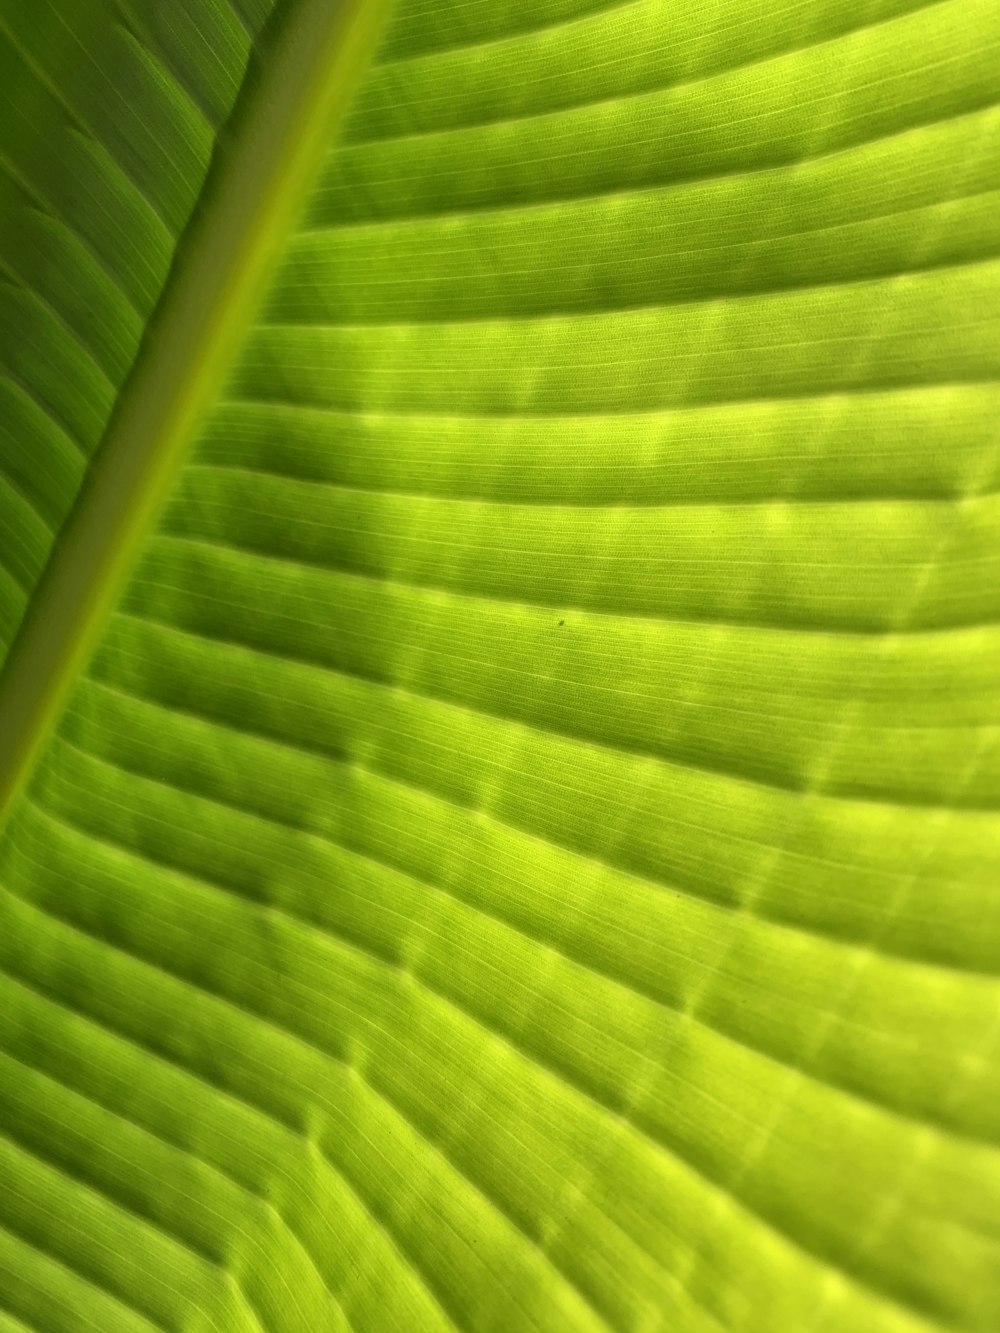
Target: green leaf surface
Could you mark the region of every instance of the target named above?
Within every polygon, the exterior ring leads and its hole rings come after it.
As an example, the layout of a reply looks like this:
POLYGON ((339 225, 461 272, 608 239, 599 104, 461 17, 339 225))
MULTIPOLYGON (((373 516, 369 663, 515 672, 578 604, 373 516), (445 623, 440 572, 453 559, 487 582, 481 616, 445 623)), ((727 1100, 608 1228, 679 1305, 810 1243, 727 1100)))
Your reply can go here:
POLYGON ((274 7, 0 0, 0 192, 0 538, 0 789, 8 803, 0 843, 0 1331, 243 1333, 995 1333, 1000 1326, 1000 10, 993 1, 396 0, 369 57, 379 11, 292 0, 274 7))

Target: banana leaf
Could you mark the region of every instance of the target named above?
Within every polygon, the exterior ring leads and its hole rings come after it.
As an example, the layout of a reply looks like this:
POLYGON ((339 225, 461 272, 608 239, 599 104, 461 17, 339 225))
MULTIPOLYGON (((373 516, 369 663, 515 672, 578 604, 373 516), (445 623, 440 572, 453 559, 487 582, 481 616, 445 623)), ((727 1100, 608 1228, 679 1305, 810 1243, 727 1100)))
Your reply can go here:
POLYGON ((976 0, 0 0, 0 1333, 998 1333, 1000 1298, 1000 5, 976 0))

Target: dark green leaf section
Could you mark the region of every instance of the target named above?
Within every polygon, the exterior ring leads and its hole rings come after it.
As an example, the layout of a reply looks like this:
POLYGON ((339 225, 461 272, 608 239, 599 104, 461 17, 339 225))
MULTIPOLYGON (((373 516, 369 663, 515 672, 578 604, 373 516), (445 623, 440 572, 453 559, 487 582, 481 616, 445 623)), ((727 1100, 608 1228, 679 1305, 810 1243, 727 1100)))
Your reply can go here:
POLYGON ((162 290, 180 237, 198 199, 216 142, 233 106, 254 44, 271 8, 269 0, 244 6, 179 0, 158 7, 104 1, 65 5, 49 0, 4 0, 0 7, 0 533, 0 665, 104 432, 162 290))
POLYGON ((979 0, 903 4, 483 4, 401 5, 232 374, 0 848, 0 1095, 4 1103, 0 1306, 34 1328, 517 1333, 992 1333, 1000 1324, 1000 817, 998 555, 1000 10, 979 0))

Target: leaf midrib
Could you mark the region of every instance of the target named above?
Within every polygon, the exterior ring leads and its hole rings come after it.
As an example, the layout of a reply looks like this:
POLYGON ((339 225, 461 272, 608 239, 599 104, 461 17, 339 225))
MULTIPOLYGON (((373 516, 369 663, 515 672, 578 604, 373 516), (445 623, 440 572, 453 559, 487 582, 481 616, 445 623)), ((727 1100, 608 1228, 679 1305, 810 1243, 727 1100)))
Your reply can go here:
POLYGON ((371 50, 388 6, 387 0, 297 0, 288 11, 275 14, 259 55, 253 53, 234 113, 222 135, 199 201, 180 241, 165 288, 72 511, 63 528, 0 675, 0 830, 28 779, 136 559, 200 423, 219 390, 308 188, 329 147, 331 134, 371 50))

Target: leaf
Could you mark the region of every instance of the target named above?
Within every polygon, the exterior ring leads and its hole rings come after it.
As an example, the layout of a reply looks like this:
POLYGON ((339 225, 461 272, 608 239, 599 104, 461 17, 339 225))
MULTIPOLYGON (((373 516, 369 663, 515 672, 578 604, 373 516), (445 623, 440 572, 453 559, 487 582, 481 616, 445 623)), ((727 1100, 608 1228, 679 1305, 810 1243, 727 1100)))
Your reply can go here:
POLYGON ((240 18, 222 3, 149 8, 0 3, 8 103, 0 154, 25 202, 2 212, 4 475, 7 664, 0 680, 0 785, 9 806, 0 846, 0 1328, 52 1330, 571 1330, 925 1333, 1000 1327, 998 556, 1000 12, 990 0, 823 0, 778 10, 760 0, 589 2, 578 0, 396 0, 373 58, 361 58, 379 14, 298 3, 240 18), (113 162, 137 171, 168 223, 157 232, 113 162))

